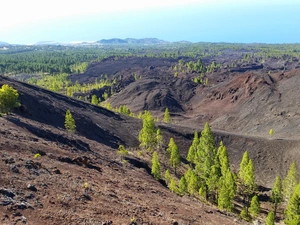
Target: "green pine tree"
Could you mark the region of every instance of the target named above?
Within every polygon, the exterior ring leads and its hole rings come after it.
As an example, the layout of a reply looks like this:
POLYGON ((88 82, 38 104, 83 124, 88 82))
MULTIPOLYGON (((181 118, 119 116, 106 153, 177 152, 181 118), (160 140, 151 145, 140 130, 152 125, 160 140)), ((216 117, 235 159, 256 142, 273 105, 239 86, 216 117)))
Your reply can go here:
POLYGON ((284 221, 286 225, 300 225, 300 182, 294 189, 292 196, 289 201, 285 211, 285 219, 284 221))
POLYGON ((220 167, 217 163, 211 167, 211 171, 210 175, 206 180, 207 189, 210 194, 211 194, 214 199, 212 200, 217 200, 218 194, 219 181, 221 176, 221 172, 220 167))
POLYGON ((187 184, 186 180, 184 176, 182 176, 179 182, 179 186, 178 184, 179 188, 179 190, 180 194, 184 195, 187 191, 187 184))
POLYGON ((74 133, 76 129, 75 120, 74 120, 70 111, 71 110, 67 110, 66 112, 65 119, 65 124, 64 124, 66 129, 68 132, 72 132, 74 133))
POLYGON ((168 108, 166 108, 164 114, 163 122, 168 123, 172 122, 171 121, 170 114, 168 108))
POLYGON ((217 154, 219 159, 221 172, 221 173, 223 177, 229 168, 230 170, 228 155, 227 151, 226 146, 224 146, 222 141, 221 140, 220 145, 218 149, 218 153, 217 154))
POLYGON ((189 194, 192 195, 196 194, 198 192, 199 188, 199 181, 198 177, 193 170, 189 170, 191 171, 189 175, 189 179, 187 181, 187 189, 189 194))
POLYGON ((195 161, 195 156, 197 151, 197 147, 199 143, 199 140, 198 133, 199 132, 195 131, 193 140, 188 152, 187 159, 190 163, 194 163, 195 161))
POLYGON ((156 133, 156 129, 154 121, 150 112, 149 111, 145 111, 142 118, 143 122, 143 126, 139 134, 139 136, 140 146, 148 151, 153 151, 157 144, 156 133))
POLYGON ((143 115, 142 111, 141 113, 140 111, 137 117, 138 119, 142 119, 143 115))
POLYGON ((207 192, 205 188, 206 187, 201 187, 200 186, 199 191, 198 193, 201 201, 206 201, 207 192))
POLYGON ((12 109, 20 106, 20 104, 18 100, 19 95, 17 90, 16 90, 7 84, 3 84, 0 90, 0 112, 8 114, 12 109))
POLYGON ((176 174, 176 168, 180 165, 181 161, 180 154, 179 155, 179 150, 175 142, 174 143, 171 147, 170 162, 171 166, 174 168, 175 176, 176 174))
POLYGON ((160 150, 162 148, 163 142, 163 138, 161 132, 161 130, 159 129, 157 129, 156 134, 156 140, 157 146, 157 150, 160 150))
POLYGON ((172 150, 173 149, 177 147, 177 146, 173 138, 170 138, 168 146, 167 150, 166 148, 166 152, 170 157, 172 150))
POLYGON ((171 180, 171 175, 168 169, 165 171, 164 177, 166 181, 167 184, 169 184, 171 180))
POLYGON ((247 215, 248 216, 248 208, 250 198, 256 190, 255 177, 253 164, 251 158, 250 160, 247 152, 245 152, 243 156, 242 160, 240 164, 239 177, 240 175, 240 182, 239 187, 240 193, 243 197, 243 202, 244 202, 247 215))
POLYGON ((187 183, 189 182, 190 178, 191 177, 193 172, 195 172, 190 168, 188 168, 188 169, 184 174, 185 179, 187 183))
POLYGON ((156 150, 153 154, 152 160, 152 164, 151 173, 154 177, 155 179, 159 180, 161 177, 160 166, 160 164, 156 150))
POLYGON ((244 220, 250 222, 251 220, 250 215, 249 217, 248 210, 245 208, 243 208, 240 213, 240 217, 244 220))
POLYGON ((251 193, 251 194, 256 190, 255 177, 253 164, 251 159, 250 159, 246 168, 245 167, 244 177, 244 181, 243 179, 244 184, 247 188, 248 190, 249 188, 249 193, 251 193))
POLYGON ((99 100, 95 94, 93 96, 92 94, 91 104, 98 105, 99 104, 99 100))
POLYGON ((270 211, 267 216, 266 221, 266 225, 275 225, 275 219, 274 212, 272 211, 270 211))
POLYGON ((235 196, 237 188, 236 185, 232 172, 228 169, 224 175, 220 180, 220 187, 218 199, 218 207, 221 209, 225 209, 228 211, 232 211, 234 206, 233 204, 233 200, 235 196))
POLYGON ((286 177, 283 181, 283 191, 285 198, 288 202, 294 192, 294 190, 297 185, 299 181, 299 176, 297 172, 296 164, 297 163, 293 162, 290 167, 289 169, 286 177))
POLYGON ((255 197, 254 195, 251 201, 249 209, 250 215, 254 218, 255 218, 259 215, 260 211, 260 203, 258 198, 255 194, 255 197))
POLYGON ((242 186, 242 192, 247 195, 251 195, 256 189, 255 178, 253 163, 251 159, 249 159, 249 156, 247 151, 246 151, 243 156, 242 160, 240 164, 239 176, 241 181, 242 186))
POLYGON ((276 219, 276 215, 278 204, 280 204, 283 200, 282 184, 280 176, 277 176, 273 186, 272 191, 271 198, 274 205, 274 216, 276 219))
POLYGON ((247 166, 249 162, 249 156, 248 151, 245 151, 242 158, 239 169, 239 176, 242 181, 244 180, 244 177, 245 169, 247 166))
POLYGON ((108 98, 109 97, 107 93, 105 91, 102 95, 102 98, 106 101, 108 98))
POLYGON ((196 165, 195 169, 197 173, 201 178, 205 180, 210 176, 212 167, 214 165, 216 157, 216 151, 213 134, 212 133, 208 123, 206 123, 202 132, 201 133, 200 141, 198 146, 197 147, 197 153, 195 158, 196 165))
POLYGON ((197 152, 195 158, 195 171, 201 179, 203 187, 207 193, 206 200, 210 195, 214 197, 216 193, 215 190, 217 186, 218 182, 218 178, 220 175, 220 168, 219 159, 218 159, 214 141, 214 138, 208 123, 206 123, 202 132, 199 143, 197 147, 197 152))
POLYGON ((176 180, 172 177, 169 184, 169 188, 172 192, 177 193, 178 193, 178 190, 176 180))

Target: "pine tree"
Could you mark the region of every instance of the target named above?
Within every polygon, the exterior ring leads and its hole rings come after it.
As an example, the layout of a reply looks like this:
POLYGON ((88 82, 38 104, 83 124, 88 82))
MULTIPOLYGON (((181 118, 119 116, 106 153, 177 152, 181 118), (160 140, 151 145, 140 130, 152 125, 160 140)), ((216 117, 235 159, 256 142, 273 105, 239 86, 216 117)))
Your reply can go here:
POLYGON ((95 94, 93 96, 92 94, 91 104, 98 105, 99 104, 99 100, 95 94))
POLYGON ((145 149, 149 151, 151 151, 155 148, 157 144, 156 133, 156 129, 154 121, 150 112, 149 111, 145 111, 142 118, 143 122, 143 126, 139 134, 139 136, 140 146, 145 149))
POLYGON ((178 188, 177 187, 176 180, 172 177, 169 184, 169 188, 172 192, 177 193, 178 193, 178 188))
POLYGON ((66 95, 67 93, 67 96, 74 97, 73 88, 69 87, 67 89, 66 95))
POLYGON ((286 178, 283 181, 283 190, 285 198, 288 202, 291 197, 293 193, 295 188, 299 181, 299 177, 297 171, 296 164, 297 163, 293 162, 290 167, 287 174, 286 178))
POLYGON ((241 182, 244 187, 242 188, 245 195, 250 195, 256 190, 255 177, 253 163, 251 159, 249 159, 249 156, 247 151, 246 151, 243 156, 240 166, 239 174, 241 182))
POLYGON ((159 129, 157 129, 156 134, 156 140, 157 146, 157 150, 160 150, 162 148, 163 142, 163 138, 161 132, 161 130, 159 129))
MULTIPOLYGON (((210 193, 207 191, 213 191, 217 185, 217 180, 218 182, 217 176, 219 169, 219 162, 216 151, 213 134, 212 133, 208 123, 206 123, 202 132, 201 131, 201 135, 199 143, 197 147, 197 153, 195 157, 195 171, 200 178, 201 178, 203 187, 206 191, 206 200, 210 193), (210 187, 207 186, 209 185, 210 187)), ((216 193, 211 193, 214 194, 216 193)))
POLYGON ((196 174, 195 174, 193 170, 191 170, 188 181, 187 186, 188 193, 191 195, 194 195, 199 189, 199 180, 196 174))
POLYGON ((274 212, 272 211, 270 211, 267 216, 266 221, 266 225, 275 225, 275 219, 274 212))
POLYGON ((231 171, 228 169, 225 174, 220 180, 220 187, 218 199, 218 207, 221 209, 225 209, 229 211, 232 211, 233 207, 234 207, 233 202, 236 192, 236 186, 235 182, 234 177, 231 171))
POLYGON ((251 201, 249 209, 250 215, 254 218, 258 217, 257 216, 260 212, 260 203, 258 198, 255 194, 255 197, 254 195, 251 201))
POLYGON ((286 225, 300 225, 300 182, 294 189, 292 196, 289 201, 285 211, 285 219, 284 221, 286 225))
POLYGON ((12 109, 20 106, 20 104, 18 100, 19 95, 17 90, 16 90, 7 84, 3 84, 0 90, 0 112, 8 114, 10 111, 12 109))
POLYGON ((197 151, 197 147, 199 143, 199 140, 198 133, 199 132, 195 131, 193 140, 188 152, 187 159, 190 163, 194 163, 195 161, 195 156, 197 151))
POLYGON ((254 193, 256 189, 255 178, 254 169, 253 164, 251 159, 249 159, 248 152, 246 151, 243 156, 242 160, 240 164, 239 177, 240 175, 240 184, 239 186, 241 195, 243 196, 243 202, 245 203, 245 207, 247 215, 248 217, 248 210, 249 200, 250 196, 254 193))
POLYGON ((213 135, 210 128, 208 123, 206 123, 202 132, 201 133, 200 141, 198 146, 197 147, 197 152, 195 162, 196 160, 196 165, 195 169, 199 176, 205 180, 209 177, 211 172, 211 168, 214 164, 216 157, 216 152, 213 135))
POLYGON ((206 187, 200 187, 199 190, 198 195, 199 193, 200 200, 205 201, 206 201, 207 192, 205 188, 206 187))
POLYGON ((251 194, 256 190, 255 177, 253 164, 251 159, 250 159, 246 168, 245 167, 244 177, 244 181, 243 179, 244 184, 247 188, 251 194))
POLYGON ((164 177, 166 181, 167 184, 169 184, 171 180, 171 175, 168 169, 165 171, 164 177))
POLYGON ((191 174, 195 172, 190 168, 188 168, 188 169, 184 174, 185 179, 188 184, 189 181, 191 176, 193 175, 191 174))
POLYGON ((173 148, 176 148, 177 146, 173 138, 170 138, 169 142, 168 147, 166 150, 166 152, 170 157, 173 148))
POLYGON ((245 169, 247 166, 249 162, 249 156, 248 151, 245 151, 242 158, 239 169, 239 176, 242 181, 244 180, 244 177, 245 169))
POLYGON ((167 123, 171 123, 169 122, 171 121, 169 112, 168 108, 166 108, 164 114, 163 122, 167 123))
POLYGON ((132 114, 129 108, 125 105, 120 105, 118 111, 118 112, 123 114, 126 115, 130 116, 132 114))
POLYGON ((179 186, 178 184, 179 188, 179 190, 180 194, 184 195, 187 191, 187 184, 186 180, 184 176, 182 176, 179 182, 179 186))
POLYGON ((64 124, 67 131, 70 132, 75 132, 76 128, 75 121, 73 118, 71 113, 70 110, 68 110, 66 111, 65 120, 65 124, 64 124))
POLYGON ((240 213, 240 217, 246 221, 251 221, 251 219, 246 208, 243 208, 240 213))
POLYGON ((170 162, 171 166, 174 168, 175 176, 176 174, 176 168, 180 165, 181 161, 180 154, 179 155, 179 150, 175 142, 174 143, 171 147, 170 162))
POLYGON ((207 189, 212 196, 213 197, 217 200, 217 190, 219 185, 219 181, 221 176, 221 172, 220 167, 217 163, 211 167, 211 171, 210 175, 206 180, 207 189))
POLYGON ((141 113, 140 111, 137 117, 138 119, 142 119, 143 115, 142 111, 141 113))
POLYGON ((220 145, 218 149, 218 153, 217 154, 219 159, 221 172, 222 176, 224 176, 227 172, 228 169, 230 169, 228 155, 227 151, 226 146, 224 146, 222 141, 221 140, 220 145))
POLYGON ((153 154, 152 160, 152 164, 151 173, 154 177, 155 179, 159 180, 161 177, 160 166, 160 164, 156 150, 153 154))
POLYGON ((279 204, 283 201, 282 184, 280 176, 277 176, 273 186, 272 191, 271 198, 274 205, 274 217, 276 217, 276 213, 278 205, 279 204))
POLYGON ((105 101, 106 100, 108 99, 108 95, 105 91, 102 95, 102 97, 105 101))

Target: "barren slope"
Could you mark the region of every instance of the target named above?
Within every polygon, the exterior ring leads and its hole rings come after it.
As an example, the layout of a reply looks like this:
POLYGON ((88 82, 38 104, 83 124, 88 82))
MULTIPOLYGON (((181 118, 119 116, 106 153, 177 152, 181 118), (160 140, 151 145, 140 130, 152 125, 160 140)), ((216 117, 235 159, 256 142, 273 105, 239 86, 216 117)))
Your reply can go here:
MULTIPOLYGON (((76 121, 78 135, 82 136, 87 140, 93 140, 115 148, 120 144, 131 147, 138 147, 138 141, 137 139, 141 124, 140 120, 118 114, 113 113, 100 107, 93 106, 52 92, 18 82, 13 82, 6 78, 2 78, 2 83, 8 83, 19 90, 23 110, 15 111, 22 117, 39 122, 40 126, 33 126, 21 120, 8 118, 7 119, 19 126, 24 127, 32 133, 46 140, 57 142, 58 141, 70 146, 74 146, 84 151, 89 151, 89 144, 79 139, 70 143, 66 137, 61 137, 49 129, 45 129, 44 126, 49 125, 54 128, 63 129, 65 110, 70 109, 73 114, 76 121)), ((271 186, 274 178, 277 174, 284 175, 288 167, 293 160, 299 161, 299 154, 297 150, 299 143, 297 140, 270 140, 247 135, 238 135, 226 132, 215 132, 216 140, 216 144, 223 140, 229 151, 230 158, 233 168, 237 168, 241 159, 243 153, 247 150, 250 152, 250 156, 255 159, 254 162, 257 169, 257 179, 261 185, 271 186)), ((175 137, 176 142, 180 147, 182 157, 185 158, 191 141, 194 130, 201 131, 203 125, 195 123, 188 128, 183 126, 172 125, 168 126, 162 125, 162 129, 166 146, 170 137, 175 137)), ((275 132, 273 139, 277 136, 275 132)), ((233 120, 230 124, 235 124, 233 120)))
POLYGON ((11 85, 19 91, 22 108, 17 114, 0 118, 1 147, 0 156, 0 168, 1 172, 0 183, 0 218, 1 224, 30 224, 37 225, 42 224, 130 224, 132 217, 139 224, 245 224, 232 216, 223 214, 214 208, 204 205, 198 201, 187 197, 179 197, 172 193, 161 183, 153 179, 149 174, 149 168, 147 164, 131 155, 127 159, 129 163, 122 163, 114 150, 108 146, 114 146, 116 141, 135 146, 137 128, 138 124, 136 120, 118 115, 98 107, 93 106, 28 85, 2 78, 0 84, 7 83, 11 85), (62 126, 64 113, 67 108, 71 110, 78 125, 78 132, 72 135, 65 132, 62 126), (97 135, 100 130, 107 133, 105 137, 97 135), (33 158, 38 152, 41 157, 33 158), (97 120, 97 126, 90 126, 95 123, 97 120))
MULTIPOLYGON (((1 135, 0 168, 3 174, 0 178, 0 212, 2 224, 21 224, 24 216, 29 224, 70 224, 96 224, 111 220, 113 224, 130 223, 131 218, 135 217, 138 223, 159 224, 170 224, 176 221, 180 224, 244 224, 230 216, 226 216, 214 209, 187 197, 180 197, 173 194, 161 183, 154 180, 149 174, 150 165, 141 159, 135 158, 138 133, 141 127, 140 120, 113 113, 108 110, 26 84, 1 77, 0 85, 6 83, 19 90, 22 107, 14 112, 17 114, 0 119, 1 124, 0 131, 1 135), (73 135, 66 133, 63 128, 65 112, 70 109, 76 121, 77 133, 73 135), (120 143, 130 148, 131 154, 128 159, 128 163, 122 163, 114 151, 120 143), (41 157, 33 159, 35 153, 41 153, 41 157), (88 188, 83 188, 86 181, 88 188), (28 184, 34 185, 36 189, 28 184)), ((212 73, 214 85, 205 87, 196 85, 186 78, 176 78, 171 74, 159 78, 156 72, 165 70, 147 68, 153 74, 124 85, 125 89, 110 99, 114 104, 121 103, 130 105, 133 110, 149 109, 156 110, 157 115, 161 115, 164 108, 168 107, 177 120, 181 122, 181 126, 160 124, 166 145, 172 136, 179 146, 182 158, 185 158, 194 130, 201 131, 204 122, 210 121, 215 129, 216 144, 221 140, 227 145, 232 168, 237 169, 243 153, 248 150, 255 167, 257 183, 270 188, 276 175, 284 176, 291 162, 295 161, 300 165, 299 141, 296 136, 299 126, 298 98, 299 70, 293 70, 285 73, 275 72, 269 75, 258 72, 232 73, 219 83, 220 76, 212 73), (275 134, 271 139, 257 137, 267 135, 270 128, 274 128, 275 134), (218 131, 218 129, 235 132, 218 131)), ((160 151, 163 169, 168 165, 168 158, 160 151)), ((178 174, 184 173, 184 168, 180 168, 178 174)))
MULTIPOLYGON (((167 106, 174 119, 182 124, 197 128, 196 124, 201 126, 208 121, 214 128, 246 135, 267 137, 270 129, 274 130, 274 138, 297 138, 298 129, 300 125, 298 105, 298 101, 300 80, 299 76, 300 70, 298 61, 287 62, 281 59, 268 59, 263 64, 255 63, 242 63, 231 69, 221 68, 207 74, 209 85, 200 85, 193 82, 192 78, 199 74, 192 72, 175 77, 172 68, 178 60, 136 57, 131 58, 108 59, 90 66, 86 73, 72 76, 73 81, 78 80, 82 82, 91 81, 101 74, 108 74, 109 77, 122 78, 115 87, 117 91, 109 100, 114 108, 126 104, 135 114, 144 110, 150 110, 160 119, 167 106), (132 74, 137 74, 138 80, 134 79, 132 74)), ((228 62, 232 56, 228 55, 222 55, 214 60, 218 62, 228 62)), ((215 59, 208 58, 203 60, 209 63, 215 59)))
POLYGON ((197 94, 192 100, 193 110, 188 113, 191 119, 191 124, 196 121, 202 124, 206 120, 210 121, 213 127, 220 129, 248 135, 267 137, 270 129, 274 130, 274 138, 291 138, 298 139, 298 135, 300 123, 298 102, 300 80, 299 78, 300 70, 297 69, 283 73, 279 72, 269 75, 263 73, 245 73, 235 77, 228 82, 225 82, 215 86, 204 92, 197 94))

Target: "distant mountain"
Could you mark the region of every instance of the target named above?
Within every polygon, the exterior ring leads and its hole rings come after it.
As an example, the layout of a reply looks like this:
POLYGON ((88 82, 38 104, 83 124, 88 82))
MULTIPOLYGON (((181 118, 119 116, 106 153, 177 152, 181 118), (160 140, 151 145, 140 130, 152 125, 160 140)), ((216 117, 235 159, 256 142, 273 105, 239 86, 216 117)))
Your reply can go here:
POLYGON ((181 40, 183 41, 178 41, 173 43, 180 44, 190 44, 194 42, 189 41, 181 40))
POLYGON ((4 42, 2 42, 0 41, 0 46, 7 46, 11 44, 4 42))
POLYGON ((97 41, 97 43, 109 45, 131 44, 148 45, 165 44, 169 43, 169 42, 162 40, 160 40, 156 38, 144 38, 140 39, 128 38, 124 39, 114 38, 112 39, 104 39, 97 41))
POLYGON ((64 42, 47 41, 39 41, 32 45, 54 45, 71 46, 85 46, 89 45, 87 46, 94 45, 98 45, 100 44, 94 41, 80 41, 64 42))
POLYGON ((63 44, 58 42, 52 41, 41 41, 37 42, 34 44, 32 45, 59 45, 63 44))

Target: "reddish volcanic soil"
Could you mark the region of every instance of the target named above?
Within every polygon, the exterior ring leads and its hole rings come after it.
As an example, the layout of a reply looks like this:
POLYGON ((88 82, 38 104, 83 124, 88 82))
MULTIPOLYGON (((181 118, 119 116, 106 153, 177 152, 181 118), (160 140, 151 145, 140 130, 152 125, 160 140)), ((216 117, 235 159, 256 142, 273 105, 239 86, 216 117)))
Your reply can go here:
MULTIPOLYGON (((19 91, 22 106, 11 114, 0 118, 0 158, 0 224, 29 224, 33 225, 48 224, 175 224, 189 224, 218 225, 247 224, 232 214, 225 214, 213 206, 206 205, 195 199, 187 196, 181 197, 169 191, 163 180, 157 181, 150 175, 150 155, 146 153, 138 157, 138 134, 141 127, 141 121, 65 96, 4 77, 0 77, 0 85, 7 83, 19 91), (77 130, 75 134, 67 133, 64 128, 65 111, 69 109, 72 113, 76 122, 77 130), (116 151, 120 143, 130 150, 125 162, 121 160, 116 151), (41 155, 35 159, 37 152, 41 155)), ((172 124, 157 123, 164 137, 164 148, 172 136, 179 147, 183 162, 195 130, 201 131, 204 123, 209 121, 214 131, 216 145, 222 140, 227 147, 232 169, 236 172, 243 154, 247 149, 254 163, 256 180, 261 187, 262 194, 268 194, 276 175, 284 176, 292 161, 300 164, 299 146, 300 142, 298 136, 300 124, 299 98, 300 70, 296 68, 297 62, 289 63, 272 60, 267 61, 262 64, 256 63, 241 64, 231 70, 221 68, 207 74, 208 85, 195 84, 192 80, 196 73, 192 72, 174 77, 174 72, 170 67, 178 63, 178 59, 134 58, 107 59, 101 62, 92 64, 84 74, 75 74, 71 76, 71 81, 88 82, 94 81, 101 74, 106 74, 111 78, 122 78, 115 88, 116 93, 108 99, 114 107, 126 104, 135 114, 144 110, 149 110, 161 120, 166 106, 171 112, 172 124), (273 137, 268 134, 270 129, 274 130, 273 137), (138 79, 133 78, 133 73, 138 74, 138 79), (286 67, 287 71, 282 72, 282 67, 286 67)), ((168 166, 168 159, 163 152, 158 152, 164 171, 168 166)), ((180 176, 187 167, 185 163, 178 171, 180 176)), ((270 207, 263 202, 264 211, 270 207)), ((225 58, 216 59, 221 62, 229 59, 225 58)), ((103 93, 108 87, 98 91, 103 93)), ((209 58, 204 61, 212 62, 209 58)))

